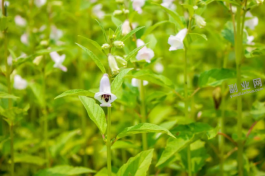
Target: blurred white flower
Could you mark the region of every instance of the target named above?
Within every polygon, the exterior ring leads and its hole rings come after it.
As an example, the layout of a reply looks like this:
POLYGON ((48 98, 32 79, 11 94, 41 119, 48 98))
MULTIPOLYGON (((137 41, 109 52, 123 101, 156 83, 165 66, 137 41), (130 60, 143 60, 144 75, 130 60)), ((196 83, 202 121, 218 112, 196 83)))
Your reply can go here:
POLYGON ((254 36, 247 36, 247 44, 251 45, 252 43, 253 45, 254 36))
POLYGON ((28 34, 24 33, 21 37, 20 39, 23 44, 27 45, 28 43, 28 34))
POLYGON ((198 6, 194 5, 196 6, 193 6, 193 9, 196 10, 198 9, 198 6))
POLYGON ((195 14, 194 16, 195 18, 196 25, 200 28, 202 28, 206 26, 206 23, 203 17, 200 16, 195 14))
POLYGON ((180 30, 176 36, 171 35, 168 40, 168 44, 172 45, 171 46, 169 49, 169 51, 177 50, 179 49, 183 49, 184 47, 184 46, 183 42, 186 36, 188 31, 187 28, 183 28, 185 29, 180 30))
POLYGON ((256 0, 257 4, 262 4, 264 1, 265 0, 256 0))
POLYGON ((22 90, 26 88, 27 86, 27 81, 24 79, 19 75, 15 75, 14 80, 14 88, 20 90, 22 90))
POLYGON ((163 0, 162 4, 161 5, 167 8, 172 10, 176 10, 177 7, 176 6, 173 2, 175 0, 163 0))
POLYGON ((250 28, 251 30, 255 30, 254 29, 258 24, 258 18, 257 17, 253 17, 251 13, 249 11, 246 13, 246 17, 249 18, 253 18, 245 21, 245 26, 250 28))
POLYGON ((22 26, 22 27, 26 25, 27 21, 26 23, 26 20, 19 15, 16 15, 15 18, 15 22, 18 26, 22 26))
POLYGON ((139 13, 140 15, 142 12, 142 7, 144 6, 145 2, 145 0, 132 0, 133 9, 139 13))
POLYGON ((51 51, 50 56, 55 63, 53 66, 54 68, 58 68, 65 72, 67 71, 67 68, 61 64, 64 62, 65 58, 65 54, 61 55, 61 56, 56 52, 52 52, 51 51))
POLYGON ((52 25, 51 28, 50 39, 57 41, 63 36, 63 32, 60 30, 54 25, 52 25))
POLYGON ((116 61, 114 56, 110 54, 108 56, 108 60, 109 66, 113 74, 115 74, 115 75, 119 73, 119 68, 116 61))
POLYGON ((135 23, 132 23, 132 28, 135 29, 139 24, 137 22, 133 22, 135 23))
MULTIPOLYGON (((139 87, 140 86, 141 80, 134 78, 133 78, 131 82, 132 86, 137 87, 139 87)), ((148 81, 144 80, 143 83, 143 84, 145 87, 148 83, 148 81)))
POLYGON ((95 94, 94 98, 98 100, 101 103, 100 106, 105 107, 111 107, 111 103, 117 99, 117 97, 113 94, 111 92, 111 88, 108 74, 104 74, 102 78, 101 77, 100 86, 100 91, 95 94))
POLYGON ((10 54, 7 59, 7 64, 10 66, 12 66, 13 60, 12 56, 10 54))
POLYGON ((44 5, 45 3, 46 5, 46 0, 35 0, 35 5, 38 7, 40 7, 44 5))
POLYGON ((37 56, 33 61, 33 62, 35 65, 39 65, 43 57, 44 56, 37 56))
MULTIPOLYGON (((145 46, 143 48, 139 50, 136 56, 136 59, 139 60, 144 60, 149 63, 151 62, 151 60, 154 56, 154 51, 152 49, 148 48, 145 46)), ((146 44, 142 41, 143 40, 137 39, 137 47, 139 47, 144 45, 146 44)))
POLYGON ((131 30, 130 24, 129 20, 125 20, 123 24, 122 25, 122 35, 127 35, 131 30))
POLYGON ((97 16, 99 19, 103 19, 105 15, 105 13, 106 12, 102 11, 102 4, 98 4, 94 6, 92 10, 93 14, 97 16))
POLYGON ((157 62, 154 66, 154 70, 158 73, 162 73, 164 71, 164 67, 163 64, 162 64, 159 62, 157 62))

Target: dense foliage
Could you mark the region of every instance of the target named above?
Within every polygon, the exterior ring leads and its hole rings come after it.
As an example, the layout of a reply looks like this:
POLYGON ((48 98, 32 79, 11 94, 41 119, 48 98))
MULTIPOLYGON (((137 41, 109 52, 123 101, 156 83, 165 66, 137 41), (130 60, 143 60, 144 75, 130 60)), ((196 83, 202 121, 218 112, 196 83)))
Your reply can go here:
POLYGON ((1 5, 0 26, 0 176, 64 176, 68 175, 123 176, 181 176, 185 175, 212 176, 220 175, 225 176, 265 176, 265 89, 265 43, 265 7, 262 0, 47 0, 0 0, 1 5))

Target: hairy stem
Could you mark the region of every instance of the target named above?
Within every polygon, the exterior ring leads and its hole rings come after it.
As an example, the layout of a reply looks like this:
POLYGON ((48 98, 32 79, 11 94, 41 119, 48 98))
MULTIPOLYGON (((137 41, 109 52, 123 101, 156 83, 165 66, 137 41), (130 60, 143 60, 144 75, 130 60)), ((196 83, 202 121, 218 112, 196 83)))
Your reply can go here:
POLYGON ((111 176, 112 174, 111 158, 111 107, 108 107, 107 112, 108 110, 107 125, 107 162, 108 176, 111 176))
MULTIPOLYGON (((145 81, 141 80, 140 81, 140 86, 139 90, 140 94, 141 108, 141 115, 142 123, 145 123, 146 121, 146 115, 145 100, 145 92, 143 82, 145 81)), ((146 133, 142 133, 142 140, 143 146, 143 150, 147 150, 148 148, 147 142, 147 138, 146 133)))

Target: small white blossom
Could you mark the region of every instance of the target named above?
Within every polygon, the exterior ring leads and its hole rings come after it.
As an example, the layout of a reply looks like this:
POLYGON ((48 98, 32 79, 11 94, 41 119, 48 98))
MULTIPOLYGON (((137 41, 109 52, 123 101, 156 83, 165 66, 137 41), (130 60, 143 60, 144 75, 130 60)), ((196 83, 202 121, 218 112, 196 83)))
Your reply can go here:
POLYGON ((161 5, 167 8, 172 10, 176 10, 176 5, 172 2, 175 0, 163 0, 163 3, 161 5))
POLYGON ((24 79, 19 75, 15 75, 14 80, 14 88, 20 90, 22 90, 26 88, 27 86, 27 81, 24 79))
POLYGON ((15 18, 15 23, 19 26, 20 26, 24 27, 26 24, 27 23, 26 20, 19 15, 16 15, 15 18))
POLYGON ((28 34, 24 33, 21 37, 20 39, 23 44, 27 45, 28 43, 28 34))
POLYGON ((94 6, 92 10, 93 14, 97 16, 99 19, 103 19, 105 15, 105 13, 106 12, 102 11, 102 4, 98 4, 94 6))
MULTIPOLYGON (((134 78, 133 78, 131 82, 132 86, 136 87, 140 87, 141 80, 134 78)), ((144 80, 143 83, 143 84, 145 87, 148 83, 148 81, 144 80)))
POLYGON ((183 28, 185 29, 180 30, 176 36, 171 35, 168 40, 168 44, 172 45, 171 46, 169 49, 169 51, 177 50, 179 49, 183 49, 184 47, 184 46, 183 42, 186 36, 188 31, 187 28, 183 28))
POLYGON ((201 28, 205 27, 206 25, 206 23, 203 17, 200 16, 195 14, 194 17, 195 17, 195 21, 198 27, 201 28))
POLYGON ((10 54, 7 59, 7 64, 10 66, 12 66, 13 60, 12 56, 10 54))
POLYGON ((46 0, 35 0, 35 5, 38 7, 40 7, 44 5, 45 3, 46 5, 46 0))
POLYGON ((254 29, 258 24, 258 18, 257 17, 253 17, 251 13, 249 11, 246 13, 246 17, 249 18, 253 18, 245 21, 245 26, 250 28, 251 30, 255 30, 254 29))
POLYGON ((159 62, 154 65, 154 70, 158 73, 162 73, 164 71, 164 67, 163 64, 162 64, 159 62))
POLYGON ((247 36, 247 44, 250 44, 248 45, 253 44, 254 36, 247 36))
MULTIPOLYGON (((139 50, 136 56, 136 59, 139 60, 144 60, 149 63, 151 62, 151 60, 154 56, 154 51, 152 49, 148 48, 145 46, 143 48, 139 50)), ((137 47, 139 47, 144 45, 146 44, 142 41, 143 40, 137 39, 137 47)))
POLYGON ((61 57, 57 52, 52 52, 51 51, 50 56, 55 63, 53 66, 54 68, 58 68, 65 72, 67 71, 67 68, 61 64, 64 62, 65 58, 65 54, 64 53, 61 57))
POLYGON ((198 6, 193 6, 193 9, 196 10, 198 9, 198 6))
POLYGON ((123 24, 122 25, 122 34, 123 36, 128 34, 131 30, 130 24, 129 20, 125 20, 123 24))
POLYGON ((50 39, 55 40, 53 41, 57 41, 63 36, 63 32, 54 25, 52 25, 51 28, 50 39))
POLYGON ((116 61, 114 56, 110 54, 108 56, 108 60, 109 66, 113 74, 115 75, 119 73, 119 68, 116 61))
POLYGON ((139 13, 140 14, 142 14, 142 7, 144 6, 145 2, 145 0, 132 0, 133 9, 139 13))
POLYGON ((100 86, 100 91, 95 94, 94 98, 98 100, 101 103, 100 106, 105 107, 111 107, 111 103, 117 99, 117 97, 113 94, 111 92, 111 88, 108 74, 104 74, 102 78, 101 77, 100 86))
POLYGON ((256 0, 257 4, 262 4, 264 1, 265 0, 256 0))

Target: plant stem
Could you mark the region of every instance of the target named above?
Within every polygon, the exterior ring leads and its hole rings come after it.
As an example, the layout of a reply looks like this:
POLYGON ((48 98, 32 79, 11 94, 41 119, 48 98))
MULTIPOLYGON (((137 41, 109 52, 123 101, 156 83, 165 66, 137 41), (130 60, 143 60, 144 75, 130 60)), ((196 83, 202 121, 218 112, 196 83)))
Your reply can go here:
POLYGON ((14 134, 13 127, 13 123, 11 123, 10 126, 10 142, 11 156, 11 176, 14 176, 14 136, 13 132, 14 134))
POLYGON ((191 152, 190 145, 188 145, 188 153, 187 151, 188 157, 188 165, 189 171, 188 172, 189 176, 192 176, 192 172, 191 167, 192 169, 191 156, 191 152))
POLYGON ((111 133, 111 107, 108 107, 107 112, 108 110, 107 125, 107 164, 108 172, 108 176, 111 176, 112 174, 111 158, 111 135, 110 137, 111 133))
MULTIPOLYGON (((145 100, 145 92, 143 82, 145 81, 141 80, 140 81, 140 85, 139 90, 140 94, 141 108, 141 113, 142 123, 145 123, 146 121, 146 115, 145 100)), ((148 148, 147 141, 147 137, 146 133, 142 133, 142 140, 143 146, 143 150, 147 150, 148 148)))

